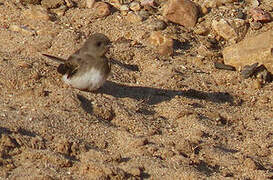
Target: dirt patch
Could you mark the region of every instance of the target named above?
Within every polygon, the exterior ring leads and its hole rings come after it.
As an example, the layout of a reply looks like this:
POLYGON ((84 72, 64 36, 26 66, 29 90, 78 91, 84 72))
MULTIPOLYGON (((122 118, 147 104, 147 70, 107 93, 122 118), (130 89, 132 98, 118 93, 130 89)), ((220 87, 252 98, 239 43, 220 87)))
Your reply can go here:
MULTIPOLYGON (((181 26, 167 22, 167 29, 161 30, 163 34, 174 40, 174 54, 170 56, 161 56, 154 47, 150 46, 148 41, 150 33, 161 16, 156 12, 145 19, 138 21, 130 21, 119 11, 111 7, 111 15, 101 18, 97 18, 94 10, 85 8, 80 5, 67 8, 63 14, 56 15, 40 9, 35 16, 28 16, 31 8, 13 0, 0 2, 0 145, 0 177, 6 179, 139 179, 222 179, 228 177, 236 179, 273 179, 273 84, 269 82, 257 87, 255 78, 244 79, 238 71, 227 71, 214 68, 214 62, 222 59, 221 50, 231 43, 221 38, 206 35, 206 29, 212 30, 210 25, 213 19, 232 16, 240 7, 233 2, 213 8, 205 15, 200 15, 198 22, 192 31, 181 26), (113 42, 114 46, 107 55, 117 61, 112 66, 112 74, 107 83, 97 92, 84 92, 68 87, 61 81, 61 77, 56 70, 57 64, 45 58, 40 54, 45 53, 66 58, 80 47, 86 38, 96 32, 105 33, 113 42), (24 29, 19 32, 17 26, 24 29)), ((250 28, 245 36, 253 36, 272 29, 273 22, 262 24, 261 29, 255 30, 250 28)), ((271 0, 261 2, 260 6, 272 14, 269 8, 271 0)), ((83 3, 75 1, 75 5, 83 3)))

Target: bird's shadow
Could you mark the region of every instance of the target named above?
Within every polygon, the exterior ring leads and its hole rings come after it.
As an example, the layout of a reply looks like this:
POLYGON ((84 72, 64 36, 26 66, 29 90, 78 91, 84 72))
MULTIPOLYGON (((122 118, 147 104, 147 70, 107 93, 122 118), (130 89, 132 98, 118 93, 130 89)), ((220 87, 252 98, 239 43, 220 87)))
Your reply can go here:
POLYGON ((186 90, 172 90, 156 88, 149 87, 135 86, 130 86, 124 85, 109 81, 107 81, 104 85, 103 87, 93 93, 98 93, 107 94, 113 96, 117 98, 123 98, 127 97, 132 98, 138 100, 145 100, 146 103, 150 105, 154 105, 164 101, 167 101, 171 99, 176 96, 186 97, 186 98, 203 100, 212 102, 217 103, 228 103, 233 104, 233 100, 234 100, 233 96, 226 92, 204 92, 192 89, 186 90))

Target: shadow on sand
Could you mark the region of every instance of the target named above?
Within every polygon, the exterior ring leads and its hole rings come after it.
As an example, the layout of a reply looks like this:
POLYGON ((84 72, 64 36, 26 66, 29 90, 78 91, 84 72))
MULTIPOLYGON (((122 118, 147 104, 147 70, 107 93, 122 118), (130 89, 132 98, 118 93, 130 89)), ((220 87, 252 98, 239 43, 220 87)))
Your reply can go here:
POLYGON ((107 94, 113 96, 117 98, 123 98, 127 97, 132 98, 138 100, 143 100, 150 105, 158 104, 158 103, 169 100, 176 96, 186 97, 186 98, 203 100, 208 101, 210 101, 216 103, 228 103, 233 104, 233 98, 229 93, 223 92, 204 92, 192 89, 184 91, 161 89, 148 87, 134 86, 128 86, 120 84, 113 82, 107 81, 104 85, 104 86, 94 93, 98 93, 107 94))

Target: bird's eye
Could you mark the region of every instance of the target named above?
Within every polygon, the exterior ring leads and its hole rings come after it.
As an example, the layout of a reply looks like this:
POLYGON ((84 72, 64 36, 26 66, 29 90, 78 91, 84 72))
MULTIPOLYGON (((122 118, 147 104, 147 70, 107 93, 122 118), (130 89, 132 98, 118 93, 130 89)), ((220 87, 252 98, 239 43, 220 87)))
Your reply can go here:
POLYGON ((99 47, 103 44, 101 42, 97 42, 96 46, 97 44, 97 47, 99 47))

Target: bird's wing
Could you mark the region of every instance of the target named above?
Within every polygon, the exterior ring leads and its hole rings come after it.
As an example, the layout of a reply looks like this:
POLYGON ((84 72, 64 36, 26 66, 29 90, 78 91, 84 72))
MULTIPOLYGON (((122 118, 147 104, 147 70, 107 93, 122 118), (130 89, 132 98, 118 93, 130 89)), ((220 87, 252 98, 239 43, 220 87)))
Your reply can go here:
POLYGON ((58 66, 58 72, 59 72, 62 74, 67 74, 67 78, 71 78, 78 70, 83 62, 82 58, 79 53, 79 50, 77 51, 69 57, 67 61, 65 62, 63 67, 58 66), (63 73, 60 72, 65 72, 63 73))
POLYGON ((79 54, 79 50, 73 54, 66 60, 61 58, 46 54, 41 54, 44 56, 45 56, 50 59, 56 62, 60 63, 60 64, 57 69, 57 71, 61 74, 68 74, 67 78, 69 78, 76 73, 80 65, 81 58, 80 58, 79 54))

